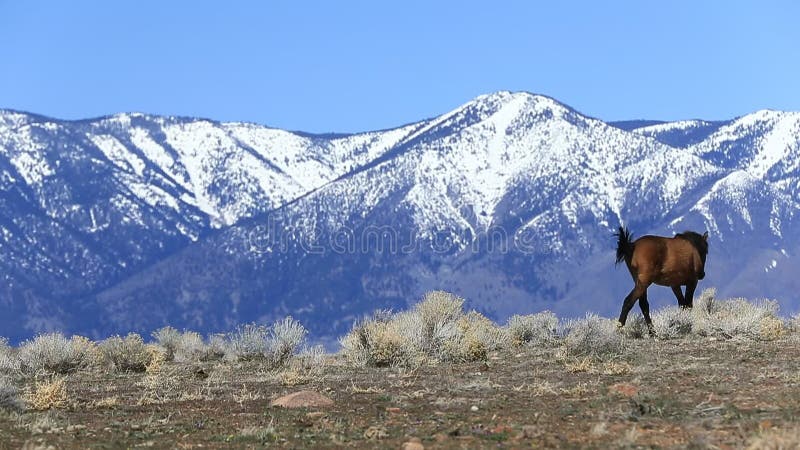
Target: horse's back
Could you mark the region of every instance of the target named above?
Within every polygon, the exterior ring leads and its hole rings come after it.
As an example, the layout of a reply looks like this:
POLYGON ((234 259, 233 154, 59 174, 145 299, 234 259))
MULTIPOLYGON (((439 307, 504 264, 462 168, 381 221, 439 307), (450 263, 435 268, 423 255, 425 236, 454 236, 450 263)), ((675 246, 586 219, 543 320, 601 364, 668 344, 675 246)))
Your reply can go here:
POLYGON ((631 263, 631 268, 638 273, 643 271, 650 272, 658 270, 662 261, 666 258, 667 246, 666 248, 665 238, 657 236, 646 235, 641 237, 635 241, 631 263))
POLYGON ((634 243, 634 250, 631 264, 632 274, 642 282, 670 286, 685 284, 690 278, 695 278, 698 271, 699 259, 693 245, 684 239, 655 236, 648 235, 640 238, 634 243))

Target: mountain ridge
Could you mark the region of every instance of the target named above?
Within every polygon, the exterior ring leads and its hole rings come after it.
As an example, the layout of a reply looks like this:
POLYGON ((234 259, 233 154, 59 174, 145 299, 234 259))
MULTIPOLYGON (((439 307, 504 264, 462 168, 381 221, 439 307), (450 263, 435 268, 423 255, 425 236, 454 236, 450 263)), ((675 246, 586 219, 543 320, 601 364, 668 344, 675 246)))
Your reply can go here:
MULTIPOLYGON (((180 123, 160 116, 117 114, 94 121, 49 122, 11 128, 5 109, 0 111, 0 205, 18 205, 15 214, 0 212, 1 301, 28 322, 0 321, 19 336, 54 327, 99 336, 135 329, 145 332, 160 325, 195 326, 204 331, 219 331, 243 321, 264 320, 288 313, 315 322, 308 327, 319 336, 330 336, 350 326, 348 322, 371 309, 404 306, 426 289, 447 288, 466 296, 471 305, 497 318, 538 308, 576 311, 616 309, 626 279, 607 268, 608 232, 622 222, 641 234, 700 228, 713 230, 710 278, 726 283, 731 294, 753 293, 735 283, 736 264, 720 264, 720 272, 713 272, 714 257, 740 258, 717 249, 749 229, 760 237, 745 256, 760 261, 763 246, 778 255, 762 263, 770 275, 792 266, 798 200, 800 115, 789 112, 757 112, 727 121, 659 123, 626 130, 580 113, 550 97, 524 92, 503 91, 480 96, 440 116, 386 130, 346 134, 305 135, 248 123, 198 119, 180 123), (316 254, 302 249, 306 237, 330 238, 349 230, 355 235, 382 226, 404 237, 416 250, 405 254, 380 254, 377 241, 352 236, 353 244, 367 249, 350 255, 316 254), (558 280, 559 267, 574 269, 590 266, 598 286, 558 280), (293 228, 266 230, 265 223, 278 216, 293 228), (587 305, 579 298, 592 290, 608 298, 587 305), (267 245, 274 239, 284 239, 291 248, 281 253, 267 245), (494 241, 511 247, 525 241, 526 248, 498 252, 494 241), (42 304, 63 312, 52 316, 41 312, 42 304), (38 213, 38 221, 20 212, 26 208, 38 213), (130 309, 136 305, 151 305, 139 313, 130 309), (433 247, 443 243, 450 247, 443 253, 433 247), (61 238, 48 241, 45 231, 61 238)), ((784 275, 767 293, 794 282, 784 275)))

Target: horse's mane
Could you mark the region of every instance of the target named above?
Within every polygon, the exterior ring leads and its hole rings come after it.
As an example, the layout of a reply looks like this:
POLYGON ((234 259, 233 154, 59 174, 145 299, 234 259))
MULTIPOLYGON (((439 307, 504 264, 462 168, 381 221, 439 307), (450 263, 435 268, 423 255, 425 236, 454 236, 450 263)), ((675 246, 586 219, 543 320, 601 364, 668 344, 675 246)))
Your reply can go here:
POLYGON ((681 238, 686 240, 690 242, 697 250, 700 254, 704 256, 708 254, 708 243, 706 239, 700 234, 696 232, 690 231, 685 231, 685 232, 676 234, 675 238, 681 238))

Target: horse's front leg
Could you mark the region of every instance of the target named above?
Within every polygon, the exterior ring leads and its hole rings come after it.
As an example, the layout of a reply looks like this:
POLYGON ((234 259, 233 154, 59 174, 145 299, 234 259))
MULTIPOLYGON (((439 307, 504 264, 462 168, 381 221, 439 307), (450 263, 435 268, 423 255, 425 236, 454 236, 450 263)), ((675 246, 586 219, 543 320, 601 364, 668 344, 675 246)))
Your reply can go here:
POLYGON ((693 308, 693 298, 698 282, 699 281, 695 280, 687 283, 686 287, 685 304, 685 308, 693 308))

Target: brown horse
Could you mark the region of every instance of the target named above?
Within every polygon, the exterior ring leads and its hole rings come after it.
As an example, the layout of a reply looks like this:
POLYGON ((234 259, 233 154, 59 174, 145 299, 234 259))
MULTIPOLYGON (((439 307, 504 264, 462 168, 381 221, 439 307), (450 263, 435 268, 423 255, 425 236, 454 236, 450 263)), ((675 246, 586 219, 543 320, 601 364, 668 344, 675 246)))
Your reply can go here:
POLYGON ((616 265, 624 260, 635 283, 634 287, 624 300, 618 326, 624 326, 629 312, 637 299, 651 334, 654 333, 650 316, 646 290, 652 284, 671 287, 678 301, 679 306, 683 308, 692 308, 695 289, 699 280, 703 279, 705 275, 704 268, 708 251, 708 233, 701 234, 691 231, 681 233, 672 238, 656 236, 644 236, 633 242, 631 233, 627 228, 619 227, 619 232, 614 234, 618 239, 616 254, 616 265), (681 286, 686 286, 685 296, 681 291, 681 286))

